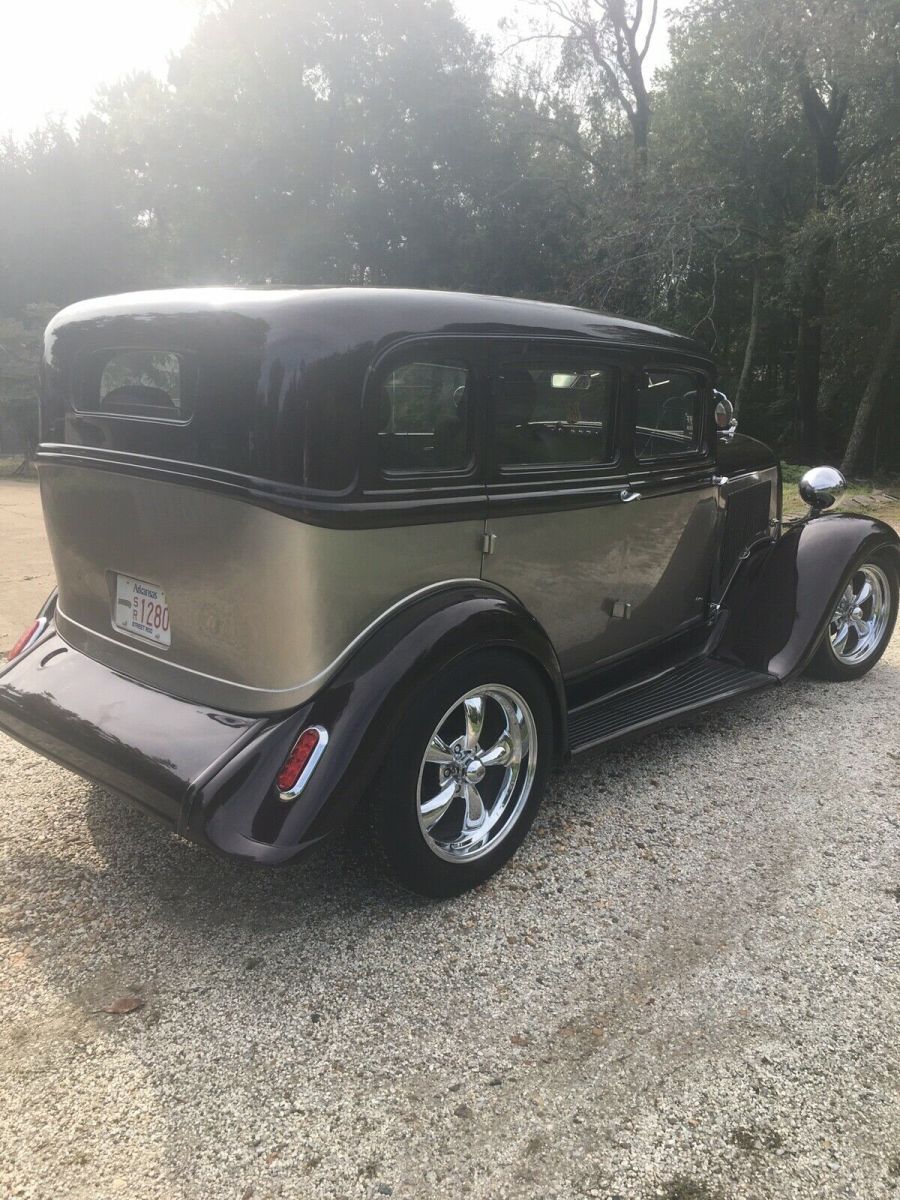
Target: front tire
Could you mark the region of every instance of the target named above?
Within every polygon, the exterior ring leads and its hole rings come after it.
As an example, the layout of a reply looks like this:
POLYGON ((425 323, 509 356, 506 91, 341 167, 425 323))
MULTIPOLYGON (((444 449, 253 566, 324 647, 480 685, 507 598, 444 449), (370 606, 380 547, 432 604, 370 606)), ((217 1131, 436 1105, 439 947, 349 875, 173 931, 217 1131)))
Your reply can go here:
POLYGON ((523 840, 538 810, 554 756, 552 709, 541 674, 521 657, 504 651, 487 650, 454 662, 410 703, 379 780, 375 802, 375 831, 389 865, 404 886, 429 897, 453 897, 485 881, 509 859, 523 840))
POLYGON ((900 582, 896 558, 883 551, 858 564, 846 576, 837 606, 830 619, 809 669, 809 673, 819 678, 835 681, 847 681, 857 679, 866 674, 879 660, 887 647, 897 619, 900 582))

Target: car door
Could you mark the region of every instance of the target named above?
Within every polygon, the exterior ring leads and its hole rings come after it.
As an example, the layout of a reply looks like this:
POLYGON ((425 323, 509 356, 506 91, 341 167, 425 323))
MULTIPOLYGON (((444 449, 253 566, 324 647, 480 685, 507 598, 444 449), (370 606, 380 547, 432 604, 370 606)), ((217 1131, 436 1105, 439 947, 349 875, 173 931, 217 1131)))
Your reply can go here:
POLYGON ((365 607, 371 621, 389 604, 435 583, 480 577, 487 504, 483 478, 482 449, 483 406, 480 402, 483 348, 479 339, 433 338, 407 340, 387 350, 370 369, 364 399, 362 465, 366 524, 358 539, 343 535, 347 548, 341 552, 347 583, 347 603, 365 607))
POLYGON ((624 589, 629 604, 628 621, 635 647, 675 635, 706 618, 716 553, 717 489, 714 476, 715 426, 710 382, 704 372, 678 362, 650 361, 641 364, 636 377, 629 476, 629 510, 637 519, 629 524, 624 589))
POLYGON ((565 675, 575 675, 632 644, 622 587, 626 573, 628 540, 638 506, 622 501, 630 482, 621 446, 624 433, 631 440, 624 401, 634 374, 625 353, 601 346, 554 339, 500 340, 492 346, 489 358, 489 396, 486 457, 488 501, 487 539, 482 575, 512 592, 543 626, 554 645, 565 675))

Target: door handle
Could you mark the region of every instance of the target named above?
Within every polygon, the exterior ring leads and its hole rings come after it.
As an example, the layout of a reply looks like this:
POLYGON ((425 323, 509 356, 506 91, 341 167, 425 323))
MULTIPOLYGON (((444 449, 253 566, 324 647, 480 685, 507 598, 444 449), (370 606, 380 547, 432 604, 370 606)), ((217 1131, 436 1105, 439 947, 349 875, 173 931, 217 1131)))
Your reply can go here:
POLYGON ((630 488, 626 487, 621 490, 620 495, 620 500, 624 503, 629 503, 641 499, 641 492, 632 491, 630 488))

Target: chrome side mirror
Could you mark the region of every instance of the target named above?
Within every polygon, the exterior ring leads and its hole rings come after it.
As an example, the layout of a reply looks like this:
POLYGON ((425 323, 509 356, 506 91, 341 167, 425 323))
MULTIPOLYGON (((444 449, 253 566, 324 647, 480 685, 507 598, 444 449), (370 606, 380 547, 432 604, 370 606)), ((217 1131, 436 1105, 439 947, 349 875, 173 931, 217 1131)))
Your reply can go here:
POLYGON ((735 435, 738 423, 734 415, 734 410, 733 406, 724 393, 714 388, 713 395, 715 402, 715 414, 718 436, 730 439, 735 435))
POLYGON ((846 489, 846 482, 841 472, 834 467, 820 466, 811 469, 802 476, 799 485, 800 496, 813 512, 823 511, 833 506, 846 489))

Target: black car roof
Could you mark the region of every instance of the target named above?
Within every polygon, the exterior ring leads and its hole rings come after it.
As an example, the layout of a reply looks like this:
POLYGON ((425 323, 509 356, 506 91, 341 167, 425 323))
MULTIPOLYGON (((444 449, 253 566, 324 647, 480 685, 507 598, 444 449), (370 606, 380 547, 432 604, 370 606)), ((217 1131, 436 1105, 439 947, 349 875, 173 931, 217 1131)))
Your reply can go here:
POLYGON ((231 313, 266 322, 270 339, 289 337, 292 331, 319 334, 323 353, 341 351, 361 342, 380 343, 407 335, 484 334, 530 336, 565 336, 677 351, 709 361, 708 351, 697 341, 657 326, 597 312, 585 308, 519 298, 421 289, 361 287, 259 287, 180 288, 128 293, 83 301, 64 310, 51 324, 51 329, 58 325, 140 315, 174 317, 205 313, 231 313))
MULTIPOLYGON (((713 373, 709 357, 698 343, 659 328, 578 308, 521 299, 412 289, 231 287, 158 290, 102 297, 72 305, 56 315, 47 328, 42 386, 40 461, 89 462, 92 467, 159 474, 233 492, 305 520, 317 520, 320 507, 336 505, 343 521, 356 503, 380 521, 378 502, 369 500, 360 466, 363 402, 370 370, 384 352, 418 338, 557 340, 617 351, 636 347, 648 365, 682 361, 713 373), (100 399, 103 366, 116 349, 161 351, 182 355, 189 418, 177 421, 135 418, 103 409, 100 399)), ((447 496, 425 488, 418 507, 398 499, 406 520, 451 519, 447 496)), ((484 498, 476 480, 460 491, 460 512, 484 498)), ((381 514, 394 513, 393 499, 381 514)))

